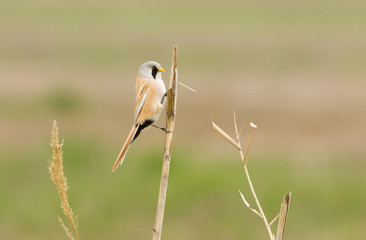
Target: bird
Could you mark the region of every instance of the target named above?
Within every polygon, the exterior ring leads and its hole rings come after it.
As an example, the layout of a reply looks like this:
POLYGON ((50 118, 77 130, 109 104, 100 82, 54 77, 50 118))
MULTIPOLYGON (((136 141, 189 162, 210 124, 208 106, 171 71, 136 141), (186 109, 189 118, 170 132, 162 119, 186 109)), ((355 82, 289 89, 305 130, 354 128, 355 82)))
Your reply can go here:
POLYGON ((161 73, 165 71, 160 64, 154 61, 149 61, 142 64, 138 71, 136 83, 136 101, 134 123, 126 140, 112 168, 112 172, 114 172, 118 166, 122 164, 128 150, 133 141, 138 137, 143 129, 153 126, 166 131, 165 129, 154 125, 154 124, 158 119, 164 107, 165 100, 167 96, 165 85, 162 79, 161 73))

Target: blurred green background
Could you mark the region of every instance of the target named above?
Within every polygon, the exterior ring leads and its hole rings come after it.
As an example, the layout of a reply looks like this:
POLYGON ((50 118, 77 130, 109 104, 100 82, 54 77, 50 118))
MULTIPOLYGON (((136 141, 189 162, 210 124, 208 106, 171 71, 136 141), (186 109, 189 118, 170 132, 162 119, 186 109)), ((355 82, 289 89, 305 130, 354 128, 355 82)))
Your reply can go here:
MULTIPOLYGON (((269 220, 277 214, 284 194, 292 190, 293 196, 285 235, 286 239, 363 239, 366 222, 366 164, 365 160, 366 112, 366 2, 361 0, 341 1, 233 1, 118 1, 80 0, 47 1, 43 0, 21 1, 2 0, 0 4, 0 239, 67 239, 56 218, 62 215, 56 190, 49 177, 46 167, 52 153, 49 146, 52 121, 57 120, 64 143, 65 172, 68 179, 70 204, 78 214, 80 239, 149 239, 152 235, 160 177, 164 135, 157 129, 148 129, 132 145, 122 167, 111 175, 110 170, 131 127, 134 109, 134 87, 137 70, 142 63, 149 60, 158 61, 167 71, 162 75, 167 85, 173 44, 177 42, 179 50, 179 80, 197 90, 195 94, 180 86, 178 96, 178 110, 162 239, 266 239, 267 235, 262 221, 245 207, 238 193, 239 188, 254 206, 237 151, 213 131, 210 122, 211 118, 230 134, 234 134, 231 110, 236 109, 239 122, 246 121, 245 132, 242 137, 246 139, 249 121, 260 126, 254 132, 248 167, 259 198, 269 220)), ((157 124, 163 126, 165 121, 163 116, 157 124)))

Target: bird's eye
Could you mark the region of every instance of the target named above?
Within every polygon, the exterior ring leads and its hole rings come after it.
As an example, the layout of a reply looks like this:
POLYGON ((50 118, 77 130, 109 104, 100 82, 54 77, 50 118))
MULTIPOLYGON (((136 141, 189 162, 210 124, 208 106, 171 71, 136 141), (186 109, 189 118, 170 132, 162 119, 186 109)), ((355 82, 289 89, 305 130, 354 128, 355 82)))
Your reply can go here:
POLYGON ((154 65, 152 68, 152 75, 155 80, 156 78, 156 76, 158 72, 158 70, 154 65))

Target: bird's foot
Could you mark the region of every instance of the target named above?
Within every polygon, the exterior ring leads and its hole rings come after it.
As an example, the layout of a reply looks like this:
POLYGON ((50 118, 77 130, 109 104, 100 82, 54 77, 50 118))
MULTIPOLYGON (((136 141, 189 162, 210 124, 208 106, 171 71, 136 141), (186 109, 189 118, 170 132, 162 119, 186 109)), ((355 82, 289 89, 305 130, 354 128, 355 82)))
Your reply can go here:
POLYGON ((152 125, 152 126, 161 130, 165 132, 165 133, 169 133, 173 131, 169 131, 165 128, 160 127, 155 125, 152 125))

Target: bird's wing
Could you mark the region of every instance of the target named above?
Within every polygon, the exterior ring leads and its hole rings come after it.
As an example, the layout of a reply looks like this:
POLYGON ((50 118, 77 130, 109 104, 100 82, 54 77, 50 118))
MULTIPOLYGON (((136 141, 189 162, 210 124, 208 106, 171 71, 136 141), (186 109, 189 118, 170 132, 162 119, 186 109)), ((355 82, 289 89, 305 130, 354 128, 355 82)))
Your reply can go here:
POLYGON ((141 90, 136 100, 136 106, 135 117, 134 121, 136 122, 137 119, 144 104, 148 93, 150 88, 148 86, 144 85, 141 90))

